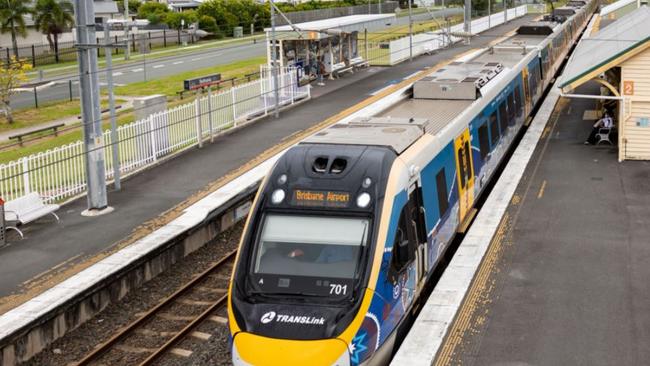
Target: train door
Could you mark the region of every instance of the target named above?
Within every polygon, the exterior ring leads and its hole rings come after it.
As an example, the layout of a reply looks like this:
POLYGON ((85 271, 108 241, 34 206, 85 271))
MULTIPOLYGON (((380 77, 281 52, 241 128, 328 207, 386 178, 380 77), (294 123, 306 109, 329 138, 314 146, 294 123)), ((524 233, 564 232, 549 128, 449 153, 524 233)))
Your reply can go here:
POLYGON ((417 181, 409 185, 409 197, 408 206, 410 222, 413 232, 413 236, 416 246, 416 268, 417 272, 416 277, 416 286, 418 293, 425 282, 428 265, 427 260, 428 256, 427 235, 427 231, 425 217, 425 209, 423 203, 422 190, 417 181))
POLYGON ((467 214, 472 207, 474 198, 474 178, 469 129, 465 129, 454 141, 455 149, 455 155, 457 171, 457 180, 459 196, 459 218, 461 223, 463 222, 467 214))

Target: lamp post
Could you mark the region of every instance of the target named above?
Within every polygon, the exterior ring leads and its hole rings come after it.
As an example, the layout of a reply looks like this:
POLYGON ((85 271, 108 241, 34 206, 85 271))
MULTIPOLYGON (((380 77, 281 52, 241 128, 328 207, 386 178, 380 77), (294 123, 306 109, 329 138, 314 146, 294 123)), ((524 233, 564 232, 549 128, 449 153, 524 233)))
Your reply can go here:
POLYGON ((279 94, 278 85, 277 62, 277 48, 276 43, 275 20, 275 6, 272 0, 270 0, 271 14, 271 41, 272 45, 271 50, 272 61, 271 70, 274 87, 274 117, 277 118, 279 117, 279 94))

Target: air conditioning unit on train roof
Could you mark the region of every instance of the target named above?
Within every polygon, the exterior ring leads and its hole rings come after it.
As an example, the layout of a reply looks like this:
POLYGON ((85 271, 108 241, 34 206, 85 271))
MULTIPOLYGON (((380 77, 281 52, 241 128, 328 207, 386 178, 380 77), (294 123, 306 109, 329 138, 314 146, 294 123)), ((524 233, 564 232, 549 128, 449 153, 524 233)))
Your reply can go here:
POLYGON ((481 96, 480 89, 484 86, 500 72, 503 70, 502 64, 495 62, 452 62, 447 67, 440 69, 435 73, 429 76, 415 82, 413 88, 413 99, 437 99, 460 100, 475 100, 481 96))

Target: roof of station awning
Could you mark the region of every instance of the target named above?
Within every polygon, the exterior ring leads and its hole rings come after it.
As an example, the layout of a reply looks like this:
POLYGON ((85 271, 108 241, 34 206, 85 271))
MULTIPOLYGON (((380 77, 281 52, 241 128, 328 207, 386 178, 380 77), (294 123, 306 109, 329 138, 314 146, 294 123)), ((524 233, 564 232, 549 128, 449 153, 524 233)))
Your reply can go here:
POLYGON ((577 46, 561 78, 559 85, 565 92, 576 88, 586 82, 644 50, 650 46, 650 8, 642 7, 632 12, 627 14, 590 37, 585 37, 577 46))
MULTIPOLYGON (((301 31, 302 35, 289 25, 280 26, 276 27, 276 36, 280 39, 314 39, 327 38, 328 34, 320 32, 333 31, 339 31, 347 33, 364 30, 365 28, 370 29, 382 27, 394 20, 395 14, 367 14, 365 15, 353 15, 294 24, 294 27, 301 31)), ((265 28, 265 32, 270 32, 272 28, 265 28)))
POLYGON ((600 11, 600 17, 604 17, 615 11, 632 4, 636 5, 638 0, 618 0, 618 1, 602 7, 600 11))

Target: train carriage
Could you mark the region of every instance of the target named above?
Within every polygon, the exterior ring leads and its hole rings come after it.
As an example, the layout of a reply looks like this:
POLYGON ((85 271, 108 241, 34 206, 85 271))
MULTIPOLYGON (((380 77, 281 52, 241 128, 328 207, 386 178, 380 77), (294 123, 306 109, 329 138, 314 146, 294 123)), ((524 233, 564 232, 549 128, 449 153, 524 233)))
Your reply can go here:
POLYGON ((520 28, 518 33, 466 59, 459 60, 418 80, 394 102, 383 105, 380 112, 329 127, 288 150, 279 160, 261 185, 245 227, 229 291, 228 311, 233 363, 237 365, 349 365, 386 364, 408 316, 420 297, 420 293, 458 229, 471 219, 474 205, 554 76, 594 9, 594 2, 588 2, 563 23, 537 22, 520 28))

